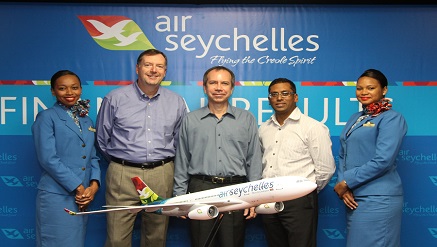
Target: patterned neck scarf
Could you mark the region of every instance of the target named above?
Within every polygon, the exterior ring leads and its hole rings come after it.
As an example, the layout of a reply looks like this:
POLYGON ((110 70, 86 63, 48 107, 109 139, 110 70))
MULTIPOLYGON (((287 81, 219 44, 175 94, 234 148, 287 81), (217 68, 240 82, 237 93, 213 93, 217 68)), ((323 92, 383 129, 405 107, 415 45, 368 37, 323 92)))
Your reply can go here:
POLYGON ((379 101, 374 103, 372 103, 364 107, 363 106, 364 115, 377 116, 381 113, 391 109, 392 105, 388 99, 386 98, 384 98, 379 101))
POLYGON ((80 117, 84 117, 88 114, 90 106, 89 102, 91 101, 88 99, 84 100, 79 100, 70 108, 73 114, 75 115, 79 115, 80 117))
POLYGON ((66 108, 68 115, 73 119, 75 123, 79 128, 81 130, 80 122, 79 121, 78 116, 83 117, 84 117, 88 114, 90 106, 89 104, 90 100, 88 99, 84 100, 78 100, 73 106, 69 107, 65 106, 65 105, 58 101, 58 104, 63 107, 66 108))
POLYGON ((381 113, 391 109, 392 105, 390 103, 388 99, 384 98, 379 101, 374 103, 372 103, 364 107, 363 106, 364 115, 360 116, 357 120, 352 126, 349 130, 346 135, 349 136, 351 133, 353 128, 359 123, 365 119, 370 116, 374 116, 373 117, 377 116, 381 113))

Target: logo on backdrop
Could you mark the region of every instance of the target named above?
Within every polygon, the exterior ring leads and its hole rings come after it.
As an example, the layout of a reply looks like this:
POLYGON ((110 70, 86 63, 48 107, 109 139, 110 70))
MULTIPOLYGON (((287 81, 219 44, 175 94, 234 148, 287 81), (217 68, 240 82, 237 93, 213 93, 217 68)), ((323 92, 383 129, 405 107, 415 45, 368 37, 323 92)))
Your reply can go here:
POLYGON ((437 228, 428 228, 429 231, 434 238, 437 238, 437 228))
POLYGON ((14 176, 0 176, 1 180, 5 183, 6 186, 11 187, 29 187, 36 188, 38 184, 37 179, 36 180, 35 176, 23 176, 21 180, 18 178, 14 176))
POLYGON ((429 176, 430 179, 435 186, 437 186, 437 176, 429 176))
POLYGON ((344 239, 344 237, 339 230, 335 229, 323 229, 323 231, 328 238, 331 239, 344 239))
POLYGON ((431 204, 427 203, 428 204, 419 204, 415 202, 411 203, 409 201, 405 201, 403 205, 403 212, 405 215, 412 216, 421 217, 426 216, 424 217, 429 217, 433 216, 433 217, 437 216, 437 206, 431 202, 431 204))
POLYGON ((10 207, 6 205, 2 205, 1 207, 0 205, 0 216, 10 217, 14 217, 17 216, 18 212, 18 208, 14 207, 10 207))
POLYGON ((18 230, 14 228, 3 228, 1 229, 4 235, 9 239, 15 240, 30 239, 35 239, 36 235, 35 234, 35 229, 33 228, 26 228, 21 231, 21 232, 18 230))
MULTIPOLYGON (((15 164, 18 159, 17 155, 16 154, 12 154, 8 153, 4 152, 6 153, 0 153, 0 164, 2 165, 11 164, 15 164)), ((4 118, 3 119, 4 121, 4 118)))
POLYGON ((1 178, 5 184, 9 187, 21 187, 24 185, 14 176, 1 176, 1 178))
MULTIPOLYGON (((247 35, 236 27, 226 33, 218 34, 214 34, 205 37, 199 34, 193 34, 185 33, 193 20, 193 16, 159 16, 155 25, 155 30, 160 33, 169 33, 165 38, 167 45, 164 49, 167 51, 173 51, 181 49, 187 52, 192 52, 196 54, 196 58, 203 58, 212 50, 223 52, 248 51, 263 52, 287 52, 288 56, 282 55, 278 56, 266 55, 255 57, 248 55, 244 55, 240 57, 230 57, 220 54, 214 54, 209 57, 211 64, 235 66, 238 64, 273 64, 286 65, 294 67, 298 65, 311 65, 315 63, 317 58, 316 56, 301 57, 297 54, 304 51, 309 52, 315 52, 319 50, 318 35, 314 34, 308 36, 297 34, 289 34, 285 28, 280 28, 272 27, 267 34, 259 34, 247 35), (178 33, 180 32, 184 33, 181 37, 178 33)), ((154 47, 138 25, 132 20, 124 16, 77 16, 81 21, 91 36, 101 47, 111 50, 146 50, 154 47)))
POLYGON ((10 239, 24 239, 24 238, 20 232, 16 229, 12 229, 4 228, 6 229, 1 229, 5 236, 10 239))
POLYGON ((77 16, 81 21, 95 42, 105 49, 112 50, 146 50, 154 47, 138 25, 132 20, 123 16, 77 16))
POLYGON ((437 164, 437 153, 433 152, 427 152, 419 151, 407 149, 401 149, 397 157, 397 160, 400 161, 405 162, 416 165, 433 165, 437 164))

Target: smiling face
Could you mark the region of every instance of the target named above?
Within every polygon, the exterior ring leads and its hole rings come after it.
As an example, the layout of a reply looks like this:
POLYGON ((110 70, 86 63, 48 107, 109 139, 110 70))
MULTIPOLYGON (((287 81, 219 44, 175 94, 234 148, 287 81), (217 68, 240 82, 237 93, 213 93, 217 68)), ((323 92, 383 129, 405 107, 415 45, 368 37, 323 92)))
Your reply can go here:
POLYGON ((64 75, 56 79, 55 84, 51 90, 53 95, 56 97, 59 102, 68 107, 70 107, 74 105, 80 98, 82 92, 82 88, 79 80, 76 76, 72 75, 64 75))
POLYGON ((211 70, 207 75, 207 80, 204 86, 204 91, 207 95, 209 103, 216 103, 218 104, 227 102, 233 91, 232 78, 231 74, 227 70, 221 69, 219 70, 211 70))
POLYGON ((279 82, 271 86, 270 89, 269 94, 274 95, 276 95, 276 97, 269 97, 269 102, 272 107, 275 111, 276 116, 283 116, 288 117, 293 111, 296 107, 296 103, 298 102, 298 95, 292 93, 295 93, 290 84, 288 83, 283 82, 279 82), (284 92, 293 92, 287 96, 282 96, 281 93, 284 92))
POLYGON ((138 82, 140 86, 158 86, 162 81, 166 74, 166 60, 162 54, 158 54, 156 55, 144 55, 141 60, 136 66, 136 72, 138 76, 138 82))
POLYGON ((364 106, 380 101, 386 94, 388 90, 387 87, 382 88, 381 84, 375 79, 370 77, 364 76, 365 77, 360 77, 357 82, 356 91, 356 97, 360 103, 364 106))

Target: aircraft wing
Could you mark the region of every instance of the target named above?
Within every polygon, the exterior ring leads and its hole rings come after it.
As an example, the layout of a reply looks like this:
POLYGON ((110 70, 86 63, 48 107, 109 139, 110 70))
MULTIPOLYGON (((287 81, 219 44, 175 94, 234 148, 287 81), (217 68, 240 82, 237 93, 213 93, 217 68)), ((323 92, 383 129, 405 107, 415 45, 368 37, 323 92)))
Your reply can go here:
POLYGON ((73 211, 66 208, 64 208, 64 212, 65 211, 71 215, 83 215, 92 214, 105 213, 117 211, 126 211, 126 210, 131 212, 134 213, 141 211, 143 209, 144 205, 140 205, 142 206, 111 206, 111 208, 99 210, 90 211, 78 212, 73 211))
POLYGON ((64 210, 71 215, 80 215, 93 214, 113 212, 120 211, 128 211, 132 213, 136 213, 142 210, 146 212, 153 212, 158 210, 167 211, 175 209, 179 209, 182 211, 186 211, 196 205, 200 206, 207 205, 219 207, 238 204, 244 203, 240 200, 230 199, 224 199, 226 200, 208 201, 198 202, 168 203, 162 202, 159 204, 151 204, 135 206, 118 206, 108 205, 102 206, 108 209, 80 212, 75 212, 64 207, 64 210))

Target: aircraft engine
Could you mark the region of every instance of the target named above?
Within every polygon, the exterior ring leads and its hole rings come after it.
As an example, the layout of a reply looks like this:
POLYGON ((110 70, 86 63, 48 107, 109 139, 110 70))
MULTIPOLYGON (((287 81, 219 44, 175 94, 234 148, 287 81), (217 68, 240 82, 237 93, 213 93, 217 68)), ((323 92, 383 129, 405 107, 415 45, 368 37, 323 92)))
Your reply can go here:
POLYGON ((255 208, 255 212, 258 214, 272 214, 280 212, 284 209, 284 205, 283 202, 275 202, 271 203, 261 204, 255 208))
POLYGON ((188 213, 188 217, 191 219, 198 220, 208 220, 217 217, 219 213, 219 211, 217 207, 212 205, 203 205, 205 206, 198 207, 188 213))

